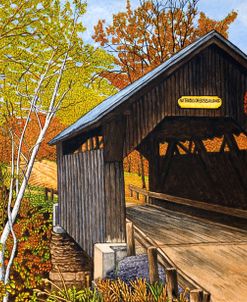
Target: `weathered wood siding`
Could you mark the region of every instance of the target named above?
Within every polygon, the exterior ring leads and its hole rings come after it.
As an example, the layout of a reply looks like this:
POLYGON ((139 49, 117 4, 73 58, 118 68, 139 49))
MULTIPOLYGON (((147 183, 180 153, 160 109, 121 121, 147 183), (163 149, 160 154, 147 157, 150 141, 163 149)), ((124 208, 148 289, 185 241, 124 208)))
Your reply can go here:
POLYGON ((103 150, 98 149, 86 152, 66 155, 60 155, 58 158, 58 163, 59 171, 58 175, 59 187, 59 198, 60 224, 73 239, 91 256, 93 252, 93 244, 97 242, 105 242, 105 219, 106 221, 105 211, 104 178, 103 150))
POLYGON ((123 163, 115 161, 115 162, 104 162, 105 187, 106 212, 106 242, 125 242, 125 221, 126 217, 125 210, 125 205, 124 182, 124 178, 123 163))
POLYGON ((140 97, 135 99, 125 108, 126 116, 126 131, 124 145, 124 155, 126 155, 136 148, 140 143, 165 117, 179 116, 192 117, 231 117, 241 124, 245 120, 243 107, 244 95, 247 90, 247 75, 246 70, 237 63, 229 56, 216 46, 210 46, 167 77, 164 73, 151 87, 147 87, 140 97), (201 95, 210 96, 219 96, 223 102, 222 106, 218 109, 181 109, 178 105, 178 99, 182 96, 188 96, 197 96, 201 95))

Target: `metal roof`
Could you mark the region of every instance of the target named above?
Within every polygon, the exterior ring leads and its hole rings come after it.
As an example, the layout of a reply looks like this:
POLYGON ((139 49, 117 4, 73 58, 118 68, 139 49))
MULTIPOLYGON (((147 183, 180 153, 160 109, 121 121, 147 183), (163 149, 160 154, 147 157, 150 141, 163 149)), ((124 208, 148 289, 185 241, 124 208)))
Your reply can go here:
POLYGON ((70 137, 81 132, 85 128, 91 126, 99 121, 110 112, 118 106, 127 100, 133 95, 140 90, 146 85, 165 71, 172 66, 176 64, 182 60, 191 53, 204 44, 210 40, 216 38, 222 42, 239 55, 245 60, 247 61, 247 55, 245 54, 237 47, 228 40, 218 33, 218 32, 214 30, 201 37, 191 44, 181 50, 166 61, 142 77, 131 84, 127 86, 114 95, 106 99, 101 103, 94 108, 83 116, 70 126, 64 130, 49 142, 50 145, 53 145, 70 137))

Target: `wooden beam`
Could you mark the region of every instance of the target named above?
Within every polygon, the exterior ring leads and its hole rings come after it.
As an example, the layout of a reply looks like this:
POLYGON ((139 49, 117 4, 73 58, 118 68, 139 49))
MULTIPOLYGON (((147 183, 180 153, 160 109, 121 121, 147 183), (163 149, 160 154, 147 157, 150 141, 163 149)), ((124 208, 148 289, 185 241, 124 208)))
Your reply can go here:
MULTIPOLYGON (((182 143, 178 141, 177 144, 185 153, 190 154, 191 154, 191 148, 190 147, 188 148, 182 144, 182 143)), ((191 144, 191 141, 190 142, 191 144)))
POLYGON ((177 272, 176 268, 170 268, 166 269, 166 274, 167 292, 169 301, 173 301, 173 299, 178 299, 178 285, 177 276, 177 272))
POLYGON ((223 140, 219 151, 220 153, 224 152, 225 146, 226 148, 226 140, 224 135, 223 140))
POLYGON ((104 148, 104 159, 109 162, 112 161, 122 161, 123 157, 124 136, 125 128, 125 121, 123 117, 119 116, 117 118, 111 121, 103 126, 104 148))
MULTIPOLYGON (((165 156, 162 157, 161 168, 161 172, 160 174, 162 185, 165 181, 165 179, 169 171, 169 167, 171 163, 172 157, 173 157, 176 146, 176 141, 172 140, 170 141, 169 141, 167 149, 165 156)), ((158 177, 158 175, 155 176, 158 177)))
POLYGON ((159 281, 158 266, 157 252, 157 248, 154 246, 152 246, 147 249, 148 260, 149 268, 149 275, 150 283, 153 284, 154 284, 159 281))
POLYGON ((203 291, 199 289, 194 289, 196 290, 191 290, 190 293, 190 302, 203 302, 203 291))
POLYGON ((235 153, 238 154, 239 150, 239 148, 235 139, 232 133, 225 133, 225 136, 224 137, 228 145, 230 150, 235 153))
POLYGON ((235 217, 247 219, 247 211, 245 210, 222 206, 214 204, 210 204, 205 202, 189 199, 170 195, 167 194, 154 192, 143 189, 133 185, 129 185, 129 186, 132 191, 133 192, 137 191, 141 194, 158 199, 177 204, 193 207, 204 210, 218 213, 228 215, 235 217))
POLYGON ((127 222, 126 225, 126 231, 127 247, 127 256, 134 256, 135 254, 135 245, 134 230, 133 223, 131 222, 127 222))

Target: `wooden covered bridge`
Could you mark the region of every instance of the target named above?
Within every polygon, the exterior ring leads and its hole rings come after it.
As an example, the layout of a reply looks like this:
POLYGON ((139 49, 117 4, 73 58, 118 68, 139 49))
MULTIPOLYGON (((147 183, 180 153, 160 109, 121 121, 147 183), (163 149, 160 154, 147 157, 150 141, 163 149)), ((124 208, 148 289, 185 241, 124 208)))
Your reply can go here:
MULTIPOLYGON (((123 159, 133 150, 137 150, 149 161, 149 190, 203 202, 209 205, 220 205, 225 207, 243 209, 247 210, 247 150, 240 150, 235 138, 244 132, 247 120, 244 111, 244 96, 247 90, 247 56, 231 43, 216 32, 212 31, 174 55, 164 63, 135 82, 103 102, 57 136, 49 143, 57 145, 59 208, 59 223, 66 231, 89 255, 93 257, 93 244, 99 242, 125 242, 125 223, 126 215, 124 185, 123 159), (219 150, 210 153, 205 146, 205 141, 214 138, 222 138, 219 150), (161 144, 166 144, 165 151, 160 149, 161 144)), ((151 202, 155 203, 155 198, 151 196, 151 202)))

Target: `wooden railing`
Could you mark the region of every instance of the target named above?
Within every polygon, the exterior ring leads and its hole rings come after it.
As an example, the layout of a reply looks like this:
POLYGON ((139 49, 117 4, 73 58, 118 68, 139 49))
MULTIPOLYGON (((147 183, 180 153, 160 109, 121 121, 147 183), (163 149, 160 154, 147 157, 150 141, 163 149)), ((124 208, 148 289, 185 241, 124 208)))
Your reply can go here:
POLYGON ((210 302, 211 296, 209 292, 200 285, 181 270, 164 252, 159 246, 140 229, 135 225, 127 218, 126 228, 127 238, 127 255, 131 256, 136 254, 135 241, 139 242, 140 245, 147 251, 149 264, 149 271, 150 283, 154 283, 159 280, 158 269, 158 264, 164 268, 166 272, 166 281, 168 298, 172 301, 178 298, 178 283, 183 289, 188 288, 190 292, 190 302, 210 302))
POLYGON ((152 192, 133 185, 129 185, 130 195, 132 197, 136 197, 138 201, 140 199, 140 195, 143 195, 146 203, 150 203, 150 198, 153 198, 166 201, 167 202, 182 205, 188 206, 199 209, 218 213, 232 216, 240 218, 247 219, 247 212, 246 210, 231 208, 227 207, 214 204, 189 199, 180 197, 177 197, 170 195, 162 193, 152 192))
POLYGON ((45 200, 49 200, 54 201, 54 197, 58 195, 58 191, 53 189, 47 188, 45 188, 45 200))

